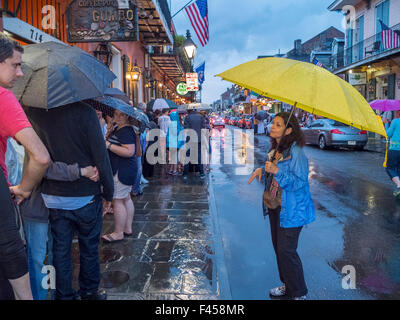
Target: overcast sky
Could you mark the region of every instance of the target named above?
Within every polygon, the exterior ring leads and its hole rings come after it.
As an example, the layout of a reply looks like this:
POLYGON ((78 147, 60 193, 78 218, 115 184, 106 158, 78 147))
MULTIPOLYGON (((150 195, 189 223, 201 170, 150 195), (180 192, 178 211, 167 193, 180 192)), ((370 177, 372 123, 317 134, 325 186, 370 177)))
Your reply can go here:
MULTIPOLYGON (((206 80, 203 85, 202 102, 211 103, 220 98, 220 95, 232 84, 213 76, 219 73, 237 65, 255 59, 260 55, 272 55, 278 53, 280 48, 281 53, 285 53, 293 48, 295 39, 300 39, 305 42, 329 27, 333 26, 344 32, 342 25, 343 14, 328 11, 327 8, 334 0, 208 0, 210 40, 206 46, 202 48, 184 9, 173 18, 178 34, 185 35, 188 28, 191 32, 192 38, 199 48, 193 65, 198 66, 201 62, 206 61, 205 76, 206 80)), ((188 0, 170 0, 172 15, 190 1, 188 0)))

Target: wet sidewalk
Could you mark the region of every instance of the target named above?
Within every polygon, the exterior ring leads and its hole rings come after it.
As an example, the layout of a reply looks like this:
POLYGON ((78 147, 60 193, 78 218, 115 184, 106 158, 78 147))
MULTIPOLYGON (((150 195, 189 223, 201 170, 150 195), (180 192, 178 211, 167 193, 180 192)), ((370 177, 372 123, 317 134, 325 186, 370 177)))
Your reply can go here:
MULTIPOLYGON (((138 197, 133 197, 135 208, 132 236, 126 237, 123 241, 110 244, 100 243, 100 258, 102 278, 100 288, 105 289, 108 294, 108 299, 120 300, 155 299, 181 300, 198 299, 221 299, 221 293, 218 279, 216 249, 219 240, 213 220, 210 203, 209 180, 207 174, 205 180, 191 173, 186 181, 180 176, 161 175, 161 168, 156 168, 154 177, 148 179, 150 183, 144 186, 142 195, 138 197)), ((76 242, 73 247, 74 275, 74 282, 76 287, 79 271, 78 247, 76 242)), ((114 222, 112 214, 107 214, 104 218, 102 235, 113 231, 114 222)))

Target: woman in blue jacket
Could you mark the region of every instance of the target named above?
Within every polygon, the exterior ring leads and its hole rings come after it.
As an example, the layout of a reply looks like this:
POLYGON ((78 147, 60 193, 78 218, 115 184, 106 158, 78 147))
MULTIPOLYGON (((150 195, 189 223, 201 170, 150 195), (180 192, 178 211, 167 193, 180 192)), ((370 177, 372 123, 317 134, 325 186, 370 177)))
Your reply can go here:
POLYGON ((400 112, 398 109, 395 113, 395 119, 391 122, 389 127, 389 121, 385 118, 385 124, 387 135, 390 140, 390 144, 388 152, 387 161, 387 165, 386 170, 389 176, 392 180, 396 187, 392 194, 396 197, 400 195, 400 180, 399 176, 400 172, 400 112))
MULTIPOLYGON (((302 148, 305 144, 305 139, 295 116, 291 117, 285 133, 285 125, 289 118, 289 113, 281 112, 275 116, 270 131, 271 149, 268 155, 268 160, 265 164, 265 171, 274 175, 271 187, 264 192, 263 199, 264 205, 269 216, 272 240, 277 259, 279 274, 283 285, 270 290, 270 296, 285 296, 297 300, 305 300, 308 292, 304 278, 302 264, 297 252, 298 239, 303 226, 308 224, 315 220, 314 206, 311 198, 308 177, 308 161, 302 148), (273 160, 272 157, 277 146, 278 150, 273 160)), ((249 184, 257 176, 260 182, 264 170, 258 167, 250 177, 249 184)))

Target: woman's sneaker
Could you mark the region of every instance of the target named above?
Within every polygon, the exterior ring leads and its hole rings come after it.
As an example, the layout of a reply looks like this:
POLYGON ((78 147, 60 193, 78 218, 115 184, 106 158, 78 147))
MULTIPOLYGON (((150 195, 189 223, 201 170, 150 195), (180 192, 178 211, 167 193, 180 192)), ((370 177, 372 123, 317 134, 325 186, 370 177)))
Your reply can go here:
POLYGON ((393 194, 396 198, 399 194, 400 196, 400 187, 397 187, 393 192, 393 194))
POLYGON ((286 288, 284 283, 282 286, 271 289, 269 293, 270 293, 270 295, 274 297, 278 297, 286 295, 286 288))
POLYGON ((293 300, 307 300, 307 296, 305 295, 298 297, 294 297, 293 300))

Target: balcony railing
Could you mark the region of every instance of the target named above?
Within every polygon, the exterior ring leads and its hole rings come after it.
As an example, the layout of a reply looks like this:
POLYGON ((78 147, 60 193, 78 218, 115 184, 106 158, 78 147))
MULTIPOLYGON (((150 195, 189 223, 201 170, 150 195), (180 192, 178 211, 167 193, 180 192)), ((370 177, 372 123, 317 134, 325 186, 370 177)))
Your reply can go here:
POLYGON ((162 54, 169 55, 173 55, 177 56, 182 67, 184 72, 187 73, 187 72, 191 72, 191 64, 189 60, 184 52, 184 50, 182 46, 178 47, 174 46, 175 47, 170 47, 168 51, 164 52, 162 47, 160 46, 155 46, 151 48, 150 54, 159 55, 164 55, 162 54))
MULTIPOLYGON (((371 57, 375 56, 387 51, 394 49, 395 48, 390 48, 384 49, 382 39, 382 32, 380 32, 371 37, 365 39, 350 47, 340 51, 336 55, 332 55, 330 59, 330 68, 334 70, 342 68, 358 62, 371 57)), ((400 23, 390 28, 393 30, 400 30, 400 23)))

